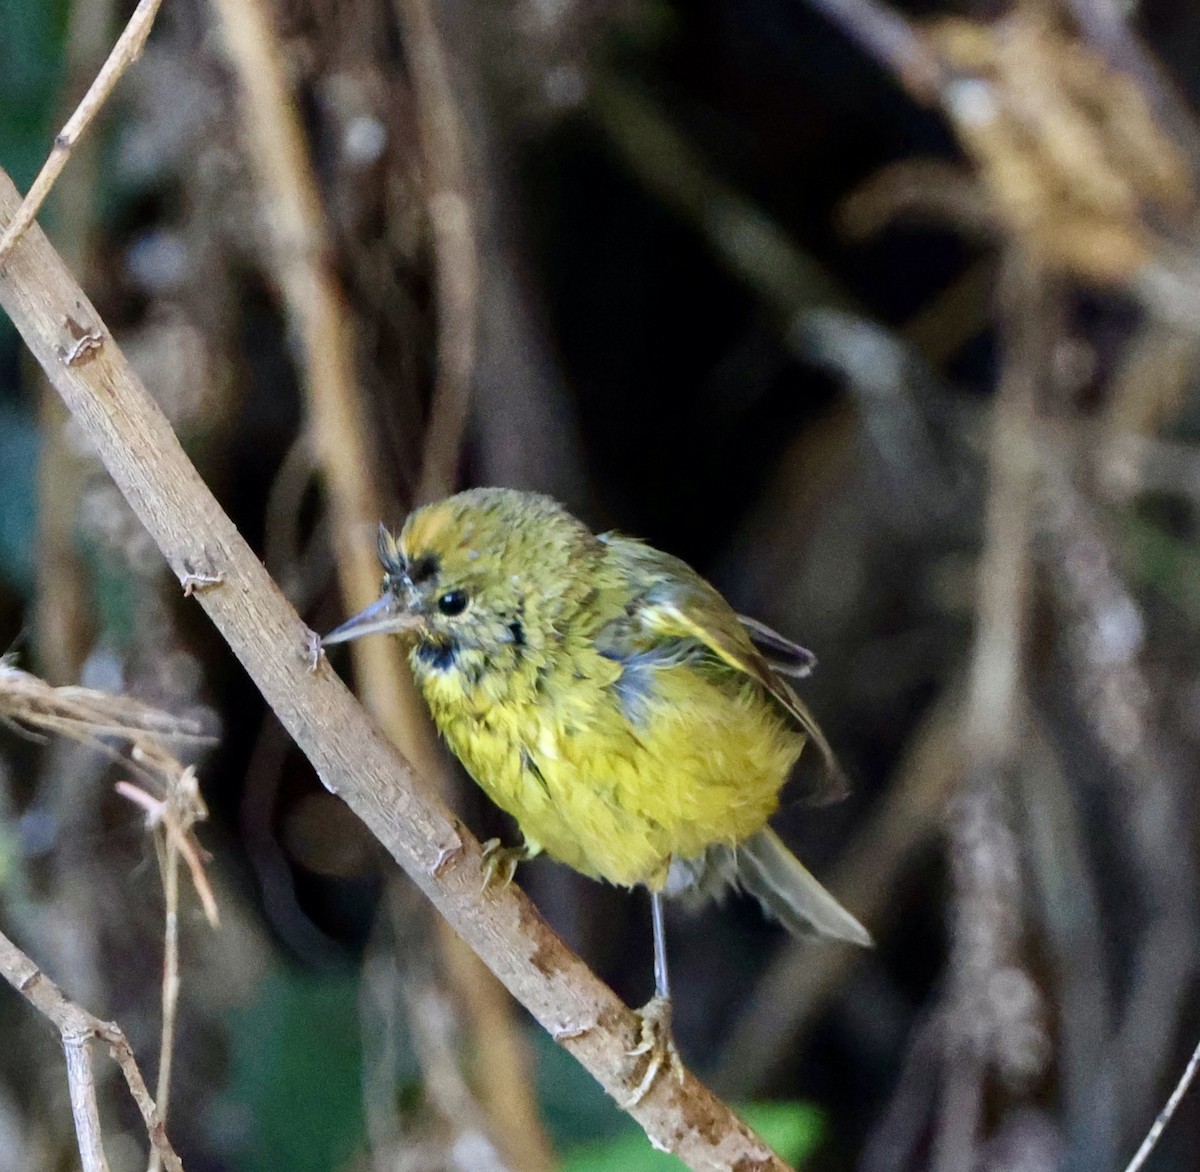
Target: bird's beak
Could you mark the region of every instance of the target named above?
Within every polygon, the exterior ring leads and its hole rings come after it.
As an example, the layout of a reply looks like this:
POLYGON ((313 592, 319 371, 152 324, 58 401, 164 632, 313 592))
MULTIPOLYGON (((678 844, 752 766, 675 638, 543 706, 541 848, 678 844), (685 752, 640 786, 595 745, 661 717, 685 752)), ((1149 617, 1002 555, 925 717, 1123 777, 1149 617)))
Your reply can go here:
POLYGON ((322 646, 350 641, 371 634, 386 633, 397 634, 416 629, 421 623, 421 618, 406 607, 390 590, 384 594, 378 601, 349 619, 321 639, 322 646))

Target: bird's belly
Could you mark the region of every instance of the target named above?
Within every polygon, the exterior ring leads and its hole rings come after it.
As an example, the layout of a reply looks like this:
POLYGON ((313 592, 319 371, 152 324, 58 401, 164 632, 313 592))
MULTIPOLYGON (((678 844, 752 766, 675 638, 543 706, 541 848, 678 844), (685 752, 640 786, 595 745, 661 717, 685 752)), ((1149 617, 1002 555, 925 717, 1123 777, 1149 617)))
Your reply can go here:
POLYGON ((515 818, 527 840, 584 874, 624 886, 644 884, 656 889, 664 883, 672 858, 693 859, 714 843, 735 844, 761 829, 777 805, 778 793, 804 741, 760 710, 732 709, 726 698, 710 712, 695 712, 695 696, 687 709, 666 708, 644 727, 632 727, 615 706, 597 708, 584 722, 543 705, 497 706, 467 714, 433 713, 451 749, 492 800, 515 818))

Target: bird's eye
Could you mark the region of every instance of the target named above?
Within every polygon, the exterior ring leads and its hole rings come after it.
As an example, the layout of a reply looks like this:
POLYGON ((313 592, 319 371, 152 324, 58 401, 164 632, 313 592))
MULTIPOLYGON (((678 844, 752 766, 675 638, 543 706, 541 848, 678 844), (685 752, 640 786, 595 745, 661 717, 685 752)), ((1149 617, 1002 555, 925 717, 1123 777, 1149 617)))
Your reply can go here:
POLYGON ((438 608, 441 613, 448 616, 455 616, 461 614, 466 608, 468 601, 468 596, 466 590, 456 589, 443 594, 437 601, 438 608))

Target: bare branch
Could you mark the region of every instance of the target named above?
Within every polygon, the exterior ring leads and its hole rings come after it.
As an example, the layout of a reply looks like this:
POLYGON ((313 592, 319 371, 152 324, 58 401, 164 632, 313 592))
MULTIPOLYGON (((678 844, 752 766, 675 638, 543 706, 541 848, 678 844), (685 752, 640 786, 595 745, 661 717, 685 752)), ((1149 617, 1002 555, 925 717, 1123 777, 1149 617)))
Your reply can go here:
POLYGON ((128 1041, 118 1025, 101 1020, 68 999, 37 965, 6 936, 0 932, 0 974, 59 1030, 67 1060, 72 1107, 85 1172, 108 1172, 101 1142, 90 1051, 92 1040, 102 1040, 120 1067, 132 1096, 142 1115, 151 1143, 169 1172, 183 1172, 183 1166, 169 1141, 153 1100, 149 1094, 128 1041))
MULTIPOLYGON (((160 1116, 165 1124, 168 1115, 180 986, 178 926, 179 880, 179 852, 175 836, 168 833, 159 843, 160 866, 162 874, 165 907, 164 914, 164 946, 162 988, 162 1016, 156 1096, 160 1116)), ((147 1172, 159 1172, 161 1165, 160 1156, 156 1148, 151 1154, 147 1172)))
POLYGON ((1124 1172, 1139 1172, 1149 1157, 1183 1097, 1189 1088, 1200 1066, 1200 1044, 1197 1044, 1179 1080, 1165 1105, 1156 1118, 1148 1133, 1133 1158, 1127 1166, 1124 1172))
MULTIPOLYGON (((329 496, 332 536, 342 591, 351 611, 362 608, 377 596, 379 570, 375 552, 375 526, 388 515, 388 495, 368 440, 365 407, 356 376, 352 324, 334 273, 318 188, 284 67, 283 50, 263 0, 213 0, 242 98, 242 134, 271 242, 268 258, 302 343, 302 380, 306 393, 315 451, 329 496)), ((417 72, 424 145, 431 159, 430 214, 437 253, 440 318, 439 374, 423 479, 427 491, 450 487, 465 419, 474 353, 477 263, 464 175, 461 129, 450 100, 444 59, 436 54, 436 31, 417 15, 417 72)), ((385 640, 362 641, 351 648, 364 701, 387 735, 423 773, 444 788, 447 783, 443 756, 397 650, 385 640)), ((505 1110, 504 1119, 536 1122, 532 1091, 520 1079, 519 1042, 503 992, 475 971, 468 1005, 479 1020, 486 1016, 491 1030, 489 1048, 501 1053, 509 1074, 495 1093, 528 1109, 505 1110)), ((545 1135, 527 1128, 513 1138, 531 1169, 547 1163, 545 1135)), ((471 962, 460 955, 450 968, 456 980, 467 980, 471 962)), ((447 932, 441 937, 447 953, 464 949, 454 936, 447 932)))
POLYGON ((1007 327, 1005 365, 993 413, 984 547, 978 576, 977 625, 964 722, 967 775, 951 817, 950 850, 954 886, 951 962, 945 1030, 947 1069, 944 1075, 942 1117, 932 1167, 944 1172, 975 1166, 982 1124, 985 1080, 994 1069, 1009 1086, 1024 1084, 1041 1070, 1048 1056, 1039 991, 1020 964, 1019 949, 1022 935, 1019 851, 1007 817, 1006 800, 1020 750, 1027 706, 1024 679, 1033 565, 1032 536, 1040 475, 1036 441, 1038 391, 1048 369, 1055 303, 1048 286, 1024 254, 1014 248, 1009 255, 1001 291, 1007 327))
MULTIPOLYGON (((128 365, 99 316, 36 225, 26 235, 0 278, 1 302, 178 577, 197 564, 224 575, 223 583, 195 595, 328 788, 345 799, 458 932, 535 1018, 581 1061, 614 1100, 625 1101, 642 1070, 628 1055, 638 1035, 638 1019, 555 935, 519 889, 484 895, 480 845, 435 795, 430 784, 394 749, 325 663, 309 668, 309 632, 221 508, 183 451, 167 420, 128 365), (68 365, 63 358, 69 320, 86 324, 103 342, 83 363, 68 365)), ((689 1074, 682 1083, 660 1078, 631 1113, 655 1144, 676 1154, 694 1169, 780 1172, 787 1166, 709 1090, 689 1074)), ((0 176, 0 218, 15 210, 19 197, 6 176, 0 176)))
POLYGON ((63 1046, 66 1062, 69 1092, 83 1172, 110 1172, 103 1146, 91 1049, 92 1037, 87 1035, 69 1037, 63 1034, 63 1046))

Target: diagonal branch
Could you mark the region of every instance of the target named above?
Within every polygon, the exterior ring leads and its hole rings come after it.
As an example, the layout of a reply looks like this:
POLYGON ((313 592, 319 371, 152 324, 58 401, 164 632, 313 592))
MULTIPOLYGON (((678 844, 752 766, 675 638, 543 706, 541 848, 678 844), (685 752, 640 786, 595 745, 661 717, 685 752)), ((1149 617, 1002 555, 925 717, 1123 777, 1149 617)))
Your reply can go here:
MULTIPOLYGON (((185 454, 163 413, 134 374, 97 313, 37 226, 30 228, 0 275, 0 301, 181 582, 193 581, 199 566, 212 583, 194 594, 329 789, 345 799, 455 929, 542 1025, 589 1070, 613 1099, 624 1102, 642 1070, 628 1058, 638 1033, 638 1018, 558 939, 519 889, 484 895, 480 845, 435 796, 431 787, 393 747, 324 662, 310 668, 312 636, 221 508, 185 454), (81 352, 78 337, 95 339, 81 352)), ((681 1083, 661 1078, 630 1112, 656 1146, 673 1151, 695 1170, 782 1172, 787 1166, 720 1100, 689 1073, 681 1083)), ((20 199, 10 180, 0 171, 0 221, 10 218, 20 199)))
POLYGON ((1153 1151, 1166 1127, 1173 1116, 1180 1102, 1190 1087, 1200 1066, 1200 1045, 1197 1045, 1185 1067, 1184 1071, 1169 1097, 1134 1156, 1126 1167, 1125 1172, 1139 1172, 1153 1151))

